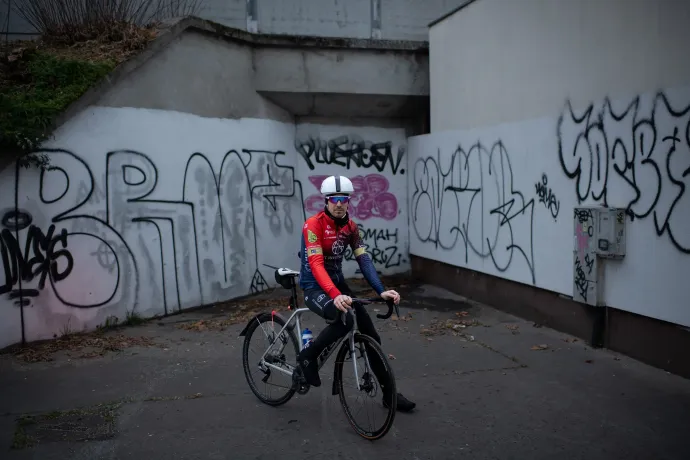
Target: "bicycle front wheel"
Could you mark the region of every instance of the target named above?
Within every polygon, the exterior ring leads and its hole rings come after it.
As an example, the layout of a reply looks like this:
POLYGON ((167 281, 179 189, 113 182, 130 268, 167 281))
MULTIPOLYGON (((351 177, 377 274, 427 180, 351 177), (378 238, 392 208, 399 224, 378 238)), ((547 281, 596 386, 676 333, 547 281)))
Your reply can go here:
POLYGON ((358 434, 364 438, 372 441, 377 440, 386 435, 392 426, 396 414, 397 394, 394 374, 389 362, 378 343, 372 337, 362 334, 356 333, 354 339, 354 353, 350 353, 349 338, 344 342, 337 355, 335 366, 335 383, 343 409, 350 424, 358 434), (384 375, 379 377, 384 378, 387 382, 392 400, 384 406, 381 385, 371 367, 372 361, 377 361, 381 362, 384 375), (366 406, 371 406, 366 414, 362 414, 362 410, 356 405, 359 400, 366 406), (355 419, 356 415, 363 420, 359 422, 355 419))

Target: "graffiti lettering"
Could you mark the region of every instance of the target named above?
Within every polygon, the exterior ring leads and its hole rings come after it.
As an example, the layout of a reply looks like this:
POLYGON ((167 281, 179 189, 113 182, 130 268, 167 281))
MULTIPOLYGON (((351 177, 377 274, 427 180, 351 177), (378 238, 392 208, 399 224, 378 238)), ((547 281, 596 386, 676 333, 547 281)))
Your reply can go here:
MULTIPOLYGON (((399 253, 397 246, 390 246, 383 248, 371 248, 368 252, 374 264, 381 266, 384 268, 388 268, 400 266, 402 259, 402 254, 399 253)), ((347 248, 345 255, 345 260, 356 260, 350 248, 347 248)))
POLYGON ((575 181, 575 190, 579 203, 589 200, 602 201, 605 206, 625 207, 628 215, 642 219, 652 216, 656 234, 660 237, 665 234, 679 251, 690 254, 690 230, 688 220, 684 218, 690 208, 690 202, 686 192, 690 179, 690 106, 679 111, 673 108, 667 96, 660 92, 655 97, 647 115, 640 112, 641 100, 638 96, 621 112, 615 111, 607 98, 597 111, 592 103, 582 114, 575 114, 569 100, 558 122, 559 160, 565 174, 575 181))
MULTIPOLYGON (((364 220, 376 217, 386 220, 392 220, 396 218, 399 212, 396 196, 388 191, 389 187, 388 179, 384 176, 379 174, 371 174, 366 176, 355 176, 351 178, 355 190, 349 205, 348 212, 353 218, 364 220)), ((319 212, 324 208, 324 197, 318 193, 306 198, 304 202, 305 211, 311 214, 319 212)), ((309 180, 319 191, 322 181, 329 176, 324 175, 309 176, 309 180)))
POLYGON ((461 239, 466 263, 468 263, 472 253, 482 259, 489 259, 500 273, 509 269, 516 253, 523 258, 530 273, 530 282, 536 283, 533 249, 533 222, 534 200, 526 201, 522 193, 514 189, 512 169, 508 152, 500 140, 489 149, 478 143, 472 146, 468 152, 459 146, 451 156, 447 168, 442 168, 440 150, 436 157, 420 158, 416 163, 414 173, 414 190, 411 201, 411 223, 419 240, 445 250, 453 250, 461 239))
POLYGON ((367 169, 373 167, 381 173, 388 167, 394 176, 398 172, 403 175, 405 170, 400 168, 405 151, 403 146, 399 147, 395 159, 392 150, 392 141, 374 143, 367 141, 356 135, 343 135, 327 141, 317 138, 295 139, 295 149, 304 159, 311 170, 315 169, 314 161, 318 164, 337 165, 350 169, 354 167, 367 169))
POLYGON ((557 218, 560 206, 560 202, 556 198, 551 188, 547 187, 548 181, 547 175, 543 173, 541 182, 537 182, 535 185, 536 193, 539 198, 539 202, 543 203, 548 210, 549 210, 554 218, 557 218))
POLYGON ((589 209, 574 209, 574 216, 575 222, 576 250, 574 255, 575 261, 575 268, 573 274, 573 281, 575 288, 574 300, 587 303, 588 297, 588 291, 593 280, 596 276, 595 269, 596 255, 593 249, 594 220, 592 211, 589 209))
MULTIPOLYGON (((29 301, 23 297, 32 297, 38 295, 38 291, 34 289, 18 291, 12 291, 13 287, 18 284, 20 279, 27 282, 31 281, 38 276, 38 289, 43 290, 48 276, 53 284, 63 280, 71 273, 73 266, 73 257, 67 249, 67 230, 63 228, 61 232, 55 234, 55 225, 50 225, 46 235, 38 227, 31 225, 27 231, 26 242, 23 252, 13 233, 7 227, 0 232, 0 252, 5 275, 5 284, 0 287, 0 295, 11 291, 11 298, 21 298, 14 303, 18 305, 28 305, 29 301)), ((3 224, 15 223, 15 230, 19 231, 19 223, 30 221, 28 214, 23 214, 21 219, 20 214, 10 211, 3 216, 3 224)))
POLYGON ((583 301, 587 301, 589 282, 586 277, 586 275, 582 266, 579 258, 576 258, 575 263, 575 284, 577 288, 578 293, 581 297, 583 301))
POLYGON ((574 215, 578 220, 579 223, 587 222, 588 220, 593 219, 592 211, 590 210, 583 210, 575 209, 574 211, 574 215))
MULTIPOLYGON (((391 230, 389 229, 373 229, 364 227, 362 224, 358 224, 359 233, 361 238, 368 246, 367 250, 374 264, 382 268, 388 268, 400 266, 403 261, 403 254, 399 251, 398 244, 398 229, 391 230)), ((356 260, 352 249, 348 247, 345 252, 344 260, 356 260)))

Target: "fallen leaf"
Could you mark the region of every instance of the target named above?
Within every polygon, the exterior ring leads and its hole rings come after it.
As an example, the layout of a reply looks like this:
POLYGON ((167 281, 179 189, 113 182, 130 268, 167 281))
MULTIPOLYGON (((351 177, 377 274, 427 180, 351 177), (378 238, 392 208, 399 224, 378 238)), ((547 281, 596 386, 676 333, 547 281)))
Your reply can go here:
POLYGON ((584 362, 588 363, 592 363, 594 361, 590 359, 591 360, 587 360, 584 362))
POLYGON ((148 337, 125 336, 124 334, 112 334, 102 331, 96 331, 88 333, 78 333, 65 336, 46 342, 31 343, 27 345, 17 347, 13 352, 14 356, 29 363, 53 361, 52 355, 60 351, 71 352, 84 352, 77 357, 84 358, 92 358, 105 355, 109 351, 121 351, 126 348, 135 347, 161 346, 148 337))
POLYGON ((462 311, 460 312, 455 312, 456 316, 463 317, 468 315, 470 314, 466 311, 462 311))
POLYGON ((531 350, 544 350, 548 349, 548 345, 546 344, 538 344, 540 345, 535 345, 531 347, 531 350))
POLYGON ((392 354, 388 354, 388 358, 392 360, 395 360, 396 359, 394 355, 392 354))

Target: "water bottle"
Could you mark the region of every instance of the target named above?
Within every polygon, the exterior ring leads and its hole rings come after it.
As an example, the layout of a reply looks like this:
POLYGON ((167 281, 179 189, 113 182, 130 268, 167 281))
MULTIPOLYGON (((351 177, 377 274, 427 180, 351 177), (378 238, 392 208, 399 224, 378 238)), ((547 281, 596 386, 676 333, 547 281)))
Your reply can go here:
POLYGON ((312 341, 313 336, 311 331, 307 328, 305 328, 302 332, 302 336, 303 348, 305 348, 309 346, 313 340, 312 341))

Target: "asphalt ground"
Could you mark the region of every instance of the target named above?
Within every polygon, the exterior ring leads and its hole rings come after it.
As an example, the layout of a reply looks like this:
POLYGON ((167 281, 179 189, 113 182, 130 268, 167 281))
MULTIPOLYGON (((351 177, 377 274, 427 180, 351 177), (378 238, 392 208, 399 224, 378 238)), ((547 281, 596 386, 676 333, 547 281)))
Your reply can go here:
MULTIPOLYGON (((321 371, 322 385, 280 407, 265 406, 251 393, 242 369, 242 338, 237 335, 254 312, 285 304, 284 290, 101 333, 63 339, 0 355, 0 458, 7 459, 301 459, 457 459, 685 459, 690 458, 690 381, 606 350, 592 349, 580 340, 428 286, 403 285, 402 318, 375 321, 396 374, 398 390, 418 404, 414 413, 398 413, 388 436, 374 443, 360 438, 349 426, 337 397, 330 392, 334 355, 321 371)), ((303 318, 315 335, 324 326, 313 314, 303 318)))

